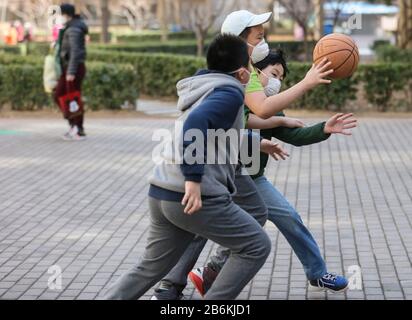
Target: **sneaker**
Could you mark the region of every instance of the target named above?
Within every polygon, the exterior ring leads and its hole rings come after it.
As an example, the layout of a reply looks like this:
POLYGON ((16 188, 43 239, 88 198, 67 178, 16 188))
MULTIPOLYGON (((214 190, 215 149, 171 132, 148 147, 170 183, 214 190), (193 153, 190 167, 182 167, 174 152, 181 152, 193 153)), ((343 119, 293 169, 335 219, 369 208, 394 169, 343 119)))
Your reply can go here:
POLYGON ((190 272, 188 276, 190 280, 191 280, 195 287, 202 297, 205 295, 212 285, 218 274, 218 273, 211 268, 209 267, 204 267, 202 268, 198 268, 194 269, 190 272))
POLYGON ((63 137, 64 140, 69 141, 82 141, 86 139, 86 137, 83 130, 83 135, 81 134, 77 128, 78 127, 72 127, 63 137))
POLYGON ((182 294, 182 290, 180 290, 174 285, 167 282, 162 281, 157 289, 156 288, 154 294, 151 299, 152 300, 184 300, 184 295, 182 294))
POLYGON ((314 291, 330 291, 336 293, 343 292, 347 290, 348 288, 348 281, 344 276, 340 276, 332 273, 326 273, 322 278, 315 280, 313 280, 309 281, 309 288, 314 291))
POLYGON ((86 134, 84 129, 83 128, 79 128, 78 131, 78 135, 81 136, 86 137, 86 134))
POLYGON ((74 127, 70 127, 69 131, 67 132, 62 136, 63 140, 68 141, 74 140, 72 139, 73 137, 73 133, 75 129, 74 127))
POLYGON ((77 133, 73 135, 72 138, 73 141, 81 141, 86 140, 86 136, 83 136, 77 133))

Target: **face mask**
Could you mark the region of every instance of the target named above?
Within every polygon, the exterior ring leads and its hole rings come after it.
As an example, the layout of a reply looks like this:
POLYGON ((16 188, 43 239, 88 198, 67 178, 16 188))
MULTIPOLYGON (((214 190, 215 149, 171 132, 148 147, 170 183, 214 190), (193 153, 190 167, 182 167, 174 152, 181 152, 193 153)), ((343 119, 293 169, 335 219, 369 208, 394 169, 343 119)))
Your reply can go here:
POLYGON ((249 77, 248 82, 246 83, 242 83, 242 85, 246 88, 249 84, 251 80, 251 72, 245 68, 241 68, 232 72, 229 72, 229 74, 235 74, 240 71, 243 70, 244 70, 248 73, 249 77))
POLYGON ((66 17, 64 16, 60 16, 59 23, 63 25, 65 25, 68 21, 66 17))
POLYGON ((273 96, 279 93, 281 88, 281 82, 279 79, 272 77, 267 76, 264 72, 260 71, 267 79, 268 77, 268 82, 266 86, 264 88, 264 92, 266 96, 273 96))
POLYGON ((269 52, 269 46, 263 38, 262 41, 255 46, 252 45, 248 43, 249 46, 253 47, 253 49, 251 57, 253 63, 257 63, 261 61, 268 56, 269 52))
POLYGON ((272 96, 278 94, 280 91, 281 86, 281 82, 279 79, 275 78, 269 78, 267 86, 264 89, 266 96, 272 96))

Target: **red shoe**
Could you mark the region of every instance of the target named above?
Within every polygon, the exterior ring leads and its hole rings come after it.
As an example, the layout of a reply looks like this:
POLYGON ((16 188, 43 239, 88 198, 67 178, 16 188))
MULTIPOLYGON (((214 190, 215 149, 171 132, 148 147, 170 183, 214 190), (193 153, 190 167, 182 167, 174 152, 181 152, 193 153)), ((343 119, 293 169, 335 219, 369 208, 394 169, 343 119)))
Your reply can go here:
POLYGON ((188 276, 194 285, 196 289, 200 294, 203 298, 207 292, 210 288, 215 280, 218 274, 218 273, 209 267, 204 267, 202 268, 198 268, 194 269, 190 272, 188 276))

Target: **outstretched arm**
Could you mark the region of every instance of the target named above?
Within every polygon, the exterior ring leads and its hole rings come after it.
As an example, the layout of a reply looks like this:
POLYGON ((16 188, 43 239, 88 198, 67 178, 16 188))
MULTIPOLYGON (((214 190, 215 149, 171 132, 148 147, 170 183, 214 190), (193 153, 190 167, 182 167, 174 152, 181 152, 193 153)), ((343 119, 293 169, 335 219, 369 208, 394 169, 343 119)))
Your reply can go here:
POLYGON ((350 129, 358 127, 357 126, 357 119, 353 117, 353 113, 348 114, 338 113, 330 118, 326 123, 325 125, 324 132, 327 134, 335 134, 352 135, 350 129))
POLYGON ((346 114, 340 113, 333 116, 326 122, 322 122, 308 127, 298 128, 288 128, 284 127, 274 128, 272 131, 272 136, 284 142, 297 146, 303 146, 321 142, 329 138, 331 134, 342 134, 349 135, 351 134, 350 129, 357 127, 357 120, 353 116, 353 114, 346 114))
POLYGON ((286 108, 308 91, 320 84, 330 84, 332 80, 324 79, 334 71, 329 69, 331 64, 325 57, 318 65, 313 64, 311 68, 306 75, 304 79, 292 87, 276 95, 268 97, 265 95, 264 91, 261 91, 246 93, 245 99, 245 103, 251 110, 256 115, 261 118, 266 119, 272 116, 286 108))

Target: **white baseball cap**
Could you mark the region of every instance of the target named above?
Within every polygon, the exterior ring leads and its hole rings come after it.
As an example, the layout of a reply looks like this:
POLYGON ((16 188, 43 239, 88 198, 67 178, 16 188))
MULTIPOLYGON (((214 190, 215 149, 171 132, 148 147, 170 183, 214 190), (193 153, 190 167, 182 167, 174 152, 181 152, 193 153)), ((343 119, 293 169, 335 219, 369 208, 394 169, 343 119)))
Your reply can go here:
POLYGON ((246 10, 239 10, 241 11, 236 11, 229 14, 226 18, 222 25, 221 30, 221 34, 228 33, 233 34, 239 36, 246 28, 261 25, 269 21, 272 15, 271 11, 263 14, 256 15, 246 10))

